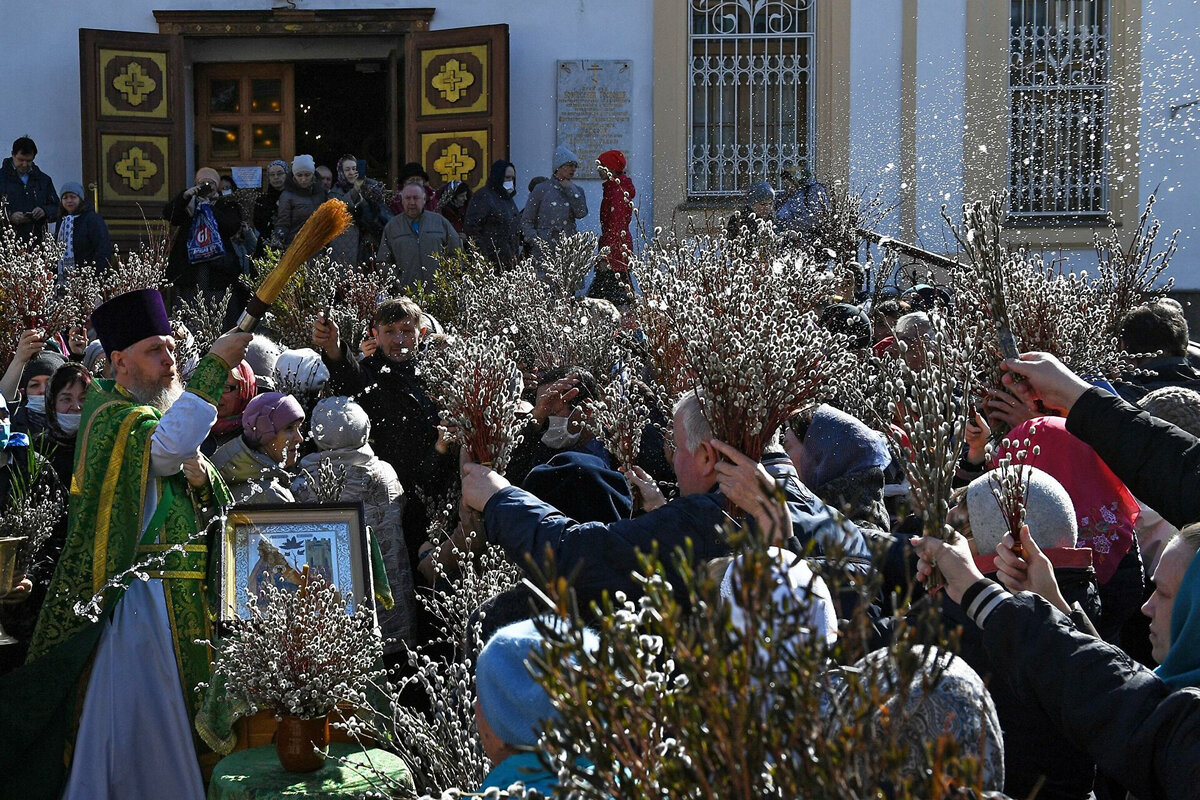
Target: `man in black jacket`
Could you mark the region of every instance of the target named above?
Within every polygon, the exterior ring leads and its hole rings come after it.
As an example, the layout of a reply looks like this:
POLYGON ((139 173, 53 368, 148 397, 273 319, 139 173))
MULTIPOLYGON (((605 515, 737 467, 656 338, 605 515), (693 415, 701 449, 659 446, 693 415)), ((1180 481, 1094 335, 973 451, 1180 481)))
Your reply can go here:
POLYGON ((409 298, 387 300, 376 309, 371 329, 377 347, 371 355, 359 361, 347 342, 341 340, 338 325, 331 319, 319 318, 314 325, 313 340, 330 372, 329 388, 335 394, 353 396, 371 418, 371 444, 377 455, 394 467, 407 496, 403 525, 412 563, 417 562, 417 548, 424 541, 429 519, 423 498, 439 502, 453 480, 453 463, 446 465, 435 449, 438 439, 438 410, 417 373, 418 349, 424 333, 421 308, 409 298))
POLYGON ((18 237, 23 240, 40 240, 46 231, 48 224, 56 219, 59 200, 51 178, 40 170, 34 163, 37 152, 36 143, 27 136, 21 136, 13 142, 11 157, 4 160, 0 170, 0 196, 5 204, 6 216, 4 221, 13 226, 18 237))

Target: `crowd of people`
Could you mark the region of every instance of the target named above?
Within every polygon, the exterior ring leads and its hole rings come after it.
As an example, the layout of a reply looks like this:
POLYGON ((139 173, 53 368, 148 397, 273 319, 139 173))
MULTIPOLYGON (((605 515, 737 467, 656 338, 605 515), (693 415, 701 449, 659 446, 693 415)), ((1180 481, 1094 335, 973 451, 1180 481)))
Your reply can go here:
MULTIPOLYGON (((362 504, 393 604, 378 611, 387 664, 401 672, 431 634, 418 594, 442 591, 463 539, 430 532, 447 496, 460 519, 532 576, 552 567, 567 577, 588 623, 606 596, 640 597, 639 552, 685 550, 694 567, 716 564, 726 584, 737 580, 726 527, 750 519, 778 544, 780 594, 811 605, 803 646, 833 645, 856 599, 826 571, 832 562, 851 580, 883 576, 873 635, 886 642, 896 589, 939 607, 941 623, 926 643, 956 652, 974 700, 929 723, 934 735, 955 727, 966 753, 985 745, 984 790, 1017 798, 1190 797, 1200 783, 1200 558, 1200 374, 1182 307, 1159 297, 1125 314, 1118 333, 1132 369, 1110 380, 1080 378, 1045 352, 1012 358, 969 416, 962 439, 943 442, 958 457, 952 537, 922 536, 900 453, 878 424, 826 402, 795 411, 764 452, 742 453, 715 438, 702 391, 687 389, 644 433, 638 462, 621 468, 590 420, 610 377, 567 362, 528 376, 520 439, 504 474, 460 451, 421 369, 440 323, 407 294, 432 278, 441 254, 470 245, 499 272, 552 246, 589 213, 574 154, 561 146, 521 212, 515 206, 516 167, 499 159, 477 193, 458 181, 434 191, 419 164, 408 165, 392 200, 352 154, 340 158, 325 182, 310 155, 272 163, 248 220, 207 166, 162 212, 177 228, 166 275, 178 288, 203 293, 233 289, 267 247, 286 248, 317 206, 333 196, 347 205, 354 225, 330 244, 344 264, 374 259, 395 272, 397 294, 376 304, 364 342, 350 340, 332 316, 315 317, 310 349, 286 350, 266 331, 225 333, 189 362, 181 362, 177 329, 156 286, 123 293, 95 308, 86 326, 59 331, 31 324, 19 337, 0 383, 0 506, 39 487, 69 509, 0 605, 0 621, 18 643, 0 647, 3 780, 26 797, 204 797, 202 762, 230 747, 233 720, 205 713, 197 687, 208 675, 213 549, 198 533, 222 507, 328 501, 316 476, 333 467, 343 475, 334 500, 362 504), (995 476, 1008 456, 1028 465, 1018 534, 996 498, 995 476), (937 573, 945 591, 924 595, 919 584, 937 573), (167 550, 173 557, 146 570, 138 560, 167 550)), ((559 777, 536 757, 539 735, 561 712, 528 670, 543 645, 526 586, 490 605, 476 667, 478 735, 494 769, 478 790, 505 789, 514 781, 551 793, 559 777)), ((63 183, 61 198, 33 162, 37 147, 22 136, 0 170, 7 224, 22 241, 56 232, 65 254, 58 270, 104 265, 113 255, 106 231, 78 183, 63 183)), ((853 289, 820 315, 858 357, 923 369, 955 288, 920 285, 873 301, 853 289)), ((630 230, 635 190, 615 150, 597 160, 604 183, 595 283, 627 326, 635 327, 630 230)), ((729 239, 789 230, 800 247, 829 204, 828 191, 801 168, 784 171, 785 196, 757 185, 729 224, 729 239)), ((664 576, 684 594, 682 565, 667 558, 664 576)))

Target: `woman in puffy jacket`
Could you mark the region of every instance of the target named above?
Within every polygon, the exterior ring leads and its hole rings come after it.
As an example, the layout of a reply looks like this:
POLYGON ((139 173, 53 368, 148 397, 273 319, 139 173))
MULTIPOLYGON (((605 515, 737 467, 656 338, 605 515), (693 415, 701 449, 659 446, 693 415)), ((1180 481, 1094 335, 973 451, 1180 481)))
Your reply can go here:
POLYGON ((471 199, 467 207, 463 230, 481 254, 501 269, 512 266, 520 256, 520 214, 513 199, 516 191, 516 172, 513 163, 501 159, 493 163, 486 183, 471 199))

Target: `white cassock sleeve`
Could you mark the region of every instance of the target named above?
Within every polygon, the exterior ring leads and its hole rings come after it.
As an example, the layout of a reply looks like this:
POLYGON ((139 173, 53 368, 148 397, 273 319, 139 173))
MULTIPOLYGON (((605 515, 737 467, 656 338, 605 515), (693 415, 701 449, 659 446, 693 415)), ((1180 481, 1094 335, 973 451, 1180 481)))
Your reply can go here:
POLYGON ((173 475, 181 470, 183 461, 197 455, 200 447, 217 418, 217 408, 196 394, 185 391, 162 416, 152 436, 150 474, 157 477, 173 475))

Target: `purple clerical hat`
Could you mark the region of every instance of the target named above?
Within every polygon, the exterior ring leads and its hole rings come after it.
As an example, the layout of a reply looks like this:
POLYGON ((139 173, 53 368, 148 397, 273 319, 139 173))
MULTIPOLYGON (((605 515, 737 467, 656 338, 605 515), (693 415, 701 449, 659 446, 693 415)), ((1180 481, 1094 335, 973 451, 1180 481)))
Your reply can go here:
POLYGON ((122 350, 150 336, 172 336, 172 330, 161 294, 156 289, 144 289, 121 294, 100 305, 92 312, 91 322, 104 349, 107 358, 114 351, 122 350))

